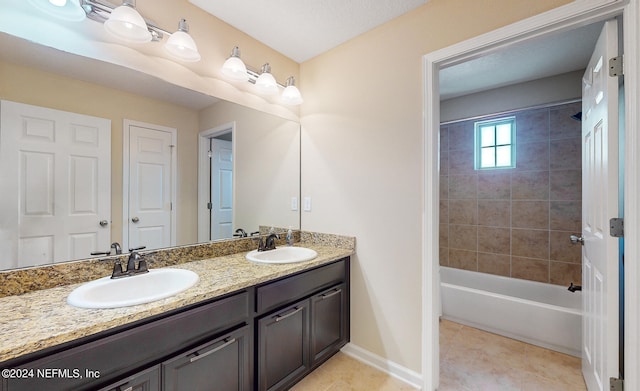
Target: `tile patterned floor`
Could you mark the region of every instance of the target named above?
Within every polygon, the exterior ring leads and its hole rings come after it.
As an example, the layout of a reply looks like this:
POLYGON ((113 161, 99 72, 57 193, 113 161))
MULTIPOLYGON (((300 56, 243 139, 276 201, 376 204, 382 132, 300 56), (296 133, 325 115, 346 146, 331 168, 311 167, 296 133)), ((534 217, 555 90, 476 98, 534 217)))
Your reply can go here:
POLYGON ((439 391, 477 391, 481 390, 510 391, 554 391, 558 390, 587 391, 581 372, 581 360, 577 358, 455 323, 444 320, 440 322, 440 369, 441 383, 439 391))
MULTIPOLYGON (((587 391, 581 375, 580 362, 578 358, 555 352, 448 321, 440 322, 440 371, 441 383, 439 391, 558 391, 562 390, 587 391)), ((292 388, 291 391, 414 391, 414 388, 400 381, 342 353, 338 353, 319 368, 292 388)))
POLYGON ((414 391, 414 388, 401 381, 390 376, 343 353, 339 352, 317 369, 293 387, 290 391, 414 391))

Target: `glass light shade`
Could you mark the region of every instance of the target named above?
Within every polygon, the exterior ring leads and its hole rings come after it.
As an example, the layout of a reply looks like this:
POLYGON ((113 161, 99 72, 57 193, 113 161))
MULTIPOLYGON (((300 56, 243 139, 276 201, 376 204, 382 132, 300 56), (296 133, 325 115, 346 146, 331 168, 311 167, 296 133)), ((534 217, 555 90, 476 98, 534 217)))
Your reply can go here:
POLYGON ((283 102, 288 105, 300 105, 303 101, 301 94, 298 88, 294 85, 288 85, 284 90, 282 94, 281 98, 283 102))
POLYGON ((79 0, 29 0, 29 3, 40 10, 56 18, 68 21, 83 21, 87 15, 80 5, 79 0))
POLYGON ((264 72, 259 75, 255 83, 255 84, 259 92, 265 95, 273 95, 278 92, 278 88, 277 83, 275 79, 271 73, 264 72))
POLYGON ((188 62, 198 62, 201 58, 195 42, 191 36, 185 31, 178 30, 170 36, 164 46, 164 49, 172 56, 180 60, 188 62))
POLYGON ((241 81, 246 81, 249 79, 246 66, 240 58, 240 52, 238 47, 234 47, 231 55, 225 62, 221 70, 224 76, 232 80, 241 81))
POLYGON ((152 37, 142 16, 131 6, 124 4, 113 10, 108 19, 105 21, 104 26, 106 31, 117 38, 128 42, 137 43, 143 43, 151 41, 152 37))

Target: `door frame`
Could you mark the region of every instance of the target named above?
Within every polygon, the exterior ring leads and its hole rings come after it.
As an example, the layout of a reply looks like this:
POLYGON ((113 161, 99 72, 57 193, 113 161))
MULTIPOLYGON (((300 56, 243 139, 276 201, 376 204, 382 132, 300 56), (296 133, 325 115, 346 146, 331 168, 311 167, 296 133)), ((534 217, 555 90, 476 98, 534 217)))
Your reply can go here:
MULTIPOLYGON (((199 212, 207 209, 207 205, 210 200, 210 189, 211 165, 209 160, 208 153, 210 146, 210 139, 223 134, 231 132, 232 136, 233 169, 235 170, 236 143, 235 142, 236 122, 232 121, 200 132, 198 138, 198 199, 197 203, 198 239, 198 243, 206 242, 210 241, 210 216, 199 212)), ((232 189, 235 199, 235 189, 236 183, 234 174, 232 189)))
MULTIPOLYGON (((423 171, 422 274, 422 362, 423 390, 435 390, 439 383, 439 336, 438 311, 440 299, 439 280, 439 146, 439 87, 438 71, 441 67, 465 61, 500 48, 546 34, 565 30, 622 15, 623 21, 625 96, 625 129, 636 130, 640 120, 640 109, 639 105, 640 81, 638 75, 640 60, 640 52, 637 48, 640 38, 640 13, 639 0, 576 0, 565 5, 451 46, 423 55, 423 99, 424 103, 423 120, 423 171)), ((637 260, 640 255, 640 204, 637 199, 640 189, 640 162, 633 158, 640 152, 640 135, 634 131, 626 131, 625 135, 624 186, 625 235, 624 251, 626 259, 637 260)), ((633 281, 640 281, 640 268, 636 262, 625 263, 625 358, 625 389, 640 389, 640 333, 640 302, 638 298, 640 288, 633 281)))
POLYGON ((173 149, 172 149, 171 172, 171 198, 172 202, 171 215, 171 223, 170 246, 176 246, 177 228, 177 212, 178 208, 177 203, 177 129, 128 119, 123 119, 123 143, 122 166, 122 247, 126 252, 129 248, 129 191, 130 179, 129 174, 130 164, 129 160, 130 148, 130 126, 135 126, 160 131, 171 133, 173 149))

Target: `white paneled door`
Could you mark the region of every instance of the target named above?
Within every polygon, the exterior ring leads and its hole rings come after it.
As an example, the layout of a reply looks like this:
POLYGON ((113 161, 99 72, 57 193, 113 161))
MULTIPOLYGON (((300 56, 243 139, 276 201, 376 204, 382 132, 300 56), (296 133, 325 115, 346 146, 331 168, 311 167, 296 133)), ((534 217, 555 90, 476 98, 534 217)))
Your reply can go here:
POLYGON ((130 248, 137 248, 143 246, 147 249, 155 249, 175 245, 175 210, 174 206, 175 180, 175 154, 176 134, 174 129, 135 123, 125 124, 128 134, 128 181, 125 185, 128 189, 128 212, 125 217, 128 234, 126 245, 130 248))
POLYGON ((619 300, 618 289, 618 239, 609 235, 609 219, 618 215, 618 77, 609 76, 609 59, 617 56, 618 40, 618 25, 615 20, 606 22, 599 38, 583 79, 582 139, 583 143, 583 272, 583 327, 582 370, 589 391, 609 390, 609 377, 618 377, 619 300))
POLYGON ((111 210, 110 192, 111 176, 110 162, 111 120, 2 100, 0 104, 0 186, 2 193, 0 200, 0 269, 37 265, 90 257, 91 252, 109 250, 111 210))
POLYGON ((210 239, 213 240, 232 237, 233 223, 232 225, 233 213, 233 163, 232 142, 213 138, 211 140, 211 227, 210 229, 211 235, 210 239))

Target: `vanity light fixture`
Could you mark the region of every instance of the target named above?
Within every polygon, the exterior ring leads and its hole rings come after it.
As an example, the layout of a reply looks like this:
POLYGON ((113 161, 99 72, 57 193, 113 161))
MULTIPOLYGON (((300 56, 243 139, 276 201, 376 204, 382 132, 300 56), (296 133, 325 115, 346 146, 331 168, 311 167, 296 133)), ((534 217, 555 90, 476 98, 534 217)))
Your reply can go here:
POLYGON ((145 21, 135 8, 135 0, 123 0, 122 4, 114 9, 110 14, 104 24, 105 30, 112 35, 122 40, 133 43, 144 43, 152 41, 152 36, 145 21))
POLYGON ((273 95, 277 93, 280 86, 284 89, 280 99, 284 104, 291 105, 300 105, 303 101, 300 91, 295 85, 295 78, 289 77, 284 85, 278 82, 271 73, 271 68, 269 64, 265 63, 259 72, 253 70, 246 66, 240 58, 240 51, 238 47, 234 47, 230 56, 223 65, 221 71, 224 76, 231 80, 238 81, 247 81, 255 85, 259 93, 266 95, 273 95))
POLYGON ((195 42, 192 37, 188 33, 188 26, 185 19, 180 19, 178 30, 170 36, 164 46, 165 50, 171 55, 182 61, 193 62, 198 62, 201 58, 195 42))
POLYGON ((278 87, 277 83, 275 79, 271 73, 271 68, 269 64, 265 63, 262 67, 259 75, 255 82, 256 87, 261 94, 268 95, 275 95, 278 91, 278 87))
POLYGON ((29 0, 29 3, 38 9, 56 18, 68 21, 82 21, 85 17, 85 13, 80 4, 79 0, 29 0))
POLYGON ((234 47, 230 56, 223 65, 222 70, 223 75, 232 80, 241 81, 248 81, 249 77, 246 66, 240 57, 240 51, 238 47, 234 47))
MULTIPOLYGON (((120 6, 115 5, 105 0, 80 0, 81 5, 88 18, 103 23, 107 32, 122 40, 134 43, 157 42, 162 41, 165 34, 169 37, 164 47, 171 57, 182 61, 191 62, 198 62, 201 58, 194 40, 188 33, 188 26, 185 19, 181 19, 178 26, 178 30, 172 33, 160 27, 153 22, 141 16, 135 8, 135 0, 123 0, 120 6)), ((77 0, 66 0, 70 1, 79 1, 77 0)))
POLYGON ((295 80, 293 75, 286 80, 285 84, 285 88, 282 94, 281 98, 284 103, 288 105, 300 105, 303 101, 301 94, 299 90, 295 85, 295 80))

